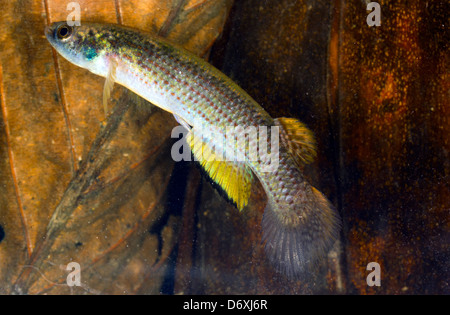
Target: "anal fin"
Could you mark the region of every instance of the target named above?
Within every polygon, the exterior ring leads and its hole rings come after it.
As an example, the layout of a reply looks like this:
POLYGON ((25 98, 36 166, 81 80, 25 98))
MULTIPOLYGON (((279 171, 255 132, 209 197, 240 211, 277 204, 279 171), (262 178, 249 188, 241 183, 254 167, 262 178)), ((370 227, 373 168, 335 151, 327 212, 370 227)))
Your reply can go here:
POLYGON ((189 124, 182 118, 176 114, 173 114, 176 121, 187 130, 191 130, 191 128, 189 124))
POLYGON ((194 135, 191 129, 187 134, 186 139, 195 157, 213 181, 221 187, 232 201, 236 204, 237 207, 241 212, 248 203, 251 191, 251 186, 253 178, 253 174, 251 170, 244 162, 234 161, 225 161, 214 151, 214 147, 207 143, 201 137, 194 135))

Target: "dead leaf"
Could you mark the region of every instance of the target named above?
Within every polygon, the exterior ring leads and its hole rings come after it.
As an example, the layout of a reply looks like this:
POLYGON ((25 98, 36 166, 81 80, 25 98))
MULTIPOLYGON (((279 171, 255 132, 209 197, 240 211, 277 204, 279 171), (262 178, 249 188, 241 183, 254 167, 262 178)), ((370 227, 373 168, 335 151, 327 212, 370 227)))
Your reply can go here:
MULTIPOLYGON (((93 293, 109 294, 140 293, 159 293, 167 265, 167 260, 176 242, 180 217, 165 215, 165 193, 174 163, 170 157, 170 131, 176 123, 169 114, 158 110, 147 112, 137 109, 133 98, 122 87, 115 87, 113 94, 114 112, 105 120, 101 104, 103 79, 69 63, 52 50, 44 36, 44 27, 51 22, 65 20, 68 14, 66 1, 47 1, 42 2, 30 1, 2 2, 0 46, 0 97, 1 102, 0 147, 0 224, 6 234, 0 245, 0 293, 32 294, 93 293), (66 286, 66 264, 77 261, 81 268, 81 287, 66 286), (158 234, 148 233, 154 225, 160 224, 164 223, 158 234)), ((204 55, 220 33, 231 4, 230 0, 200 1, 117 1, 79 1, 82 21, 119 23, 154 32, 159 31, 200 55, 204 55)))

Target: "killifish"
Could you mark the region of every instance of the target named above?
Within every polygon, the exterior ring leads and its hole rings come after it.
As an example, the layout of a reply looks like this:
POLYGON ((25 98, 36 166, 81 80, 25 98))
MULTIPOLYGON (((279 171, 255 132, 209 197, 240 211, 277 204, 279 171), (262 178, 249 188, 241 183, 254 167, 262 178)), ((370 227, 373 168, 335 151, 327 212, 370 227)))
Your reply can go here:
POLYGON ((110 24, 83 23, 79 26, 70 26, 65 22, 56 22, 47 27, 45 33, 50 44, 65 58, 72 63, 106 79, 103 92, 103 104, 105 108, 114 82, 122 85, 153 104, 173 114, 176 119, 187 131, 186 139, 195 157, 214 181, 220 185, 240 211, 247 205, 254 176, 261 182, 267 196, 267 202, 261 224, 262 238, 267 256, 277 270, 293 277, 308 271, 325 256, 338 237, 340 226, 340 216, 324 195, 307 182, 302 170, 305 164, 311 162, 316 154, 314 138, 311 131, 301 122, 292 118, 273 118, 250 96, 228 77, 203 59, 167 40, 132 28, 110 24), (248 146, 237 146, 239 135, 226 133, 231 126, 244 128, 277 127, 278 134, 265 137, 259 136, 258 141, 250 140, 248 146), (267 142, 262 144, 270 147, 278 138, 277 160, 268 162, 267 155, 261 148, 261 139, 267 142), (244 159, 221 159, 217 153, 220 148, 226 150, 233 148, 243 155, 244 159), (195 132, 199 127, 204 131, 200 134, 195 132), (249 154, 255 152, 260 153, 255 157, 249 154), (268 164, 276 167, 267 169, 268 164))

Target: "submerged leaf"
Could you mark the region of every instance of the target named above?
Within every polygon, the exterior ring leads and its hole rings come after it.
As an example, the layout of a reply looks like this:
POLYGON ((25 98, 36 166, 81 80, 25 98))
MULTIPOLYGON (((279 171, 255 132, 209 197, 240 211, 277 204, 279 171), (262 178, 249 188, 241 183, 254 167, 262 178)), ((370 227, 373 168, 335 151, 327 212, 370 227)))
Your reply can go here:
MULTIPOLYGON (((170 156, 170 131, 176 123, 170 114, 157 110, 148 111, 141 109, 152 105, 146 102, 137 109, 134 95, 115 85, 109 105, 112 112, 105 121, 102 105, 102 90, 104 79, 69 63, 54 52, 43 35, 45 26, 52 22, 67 19, 67 1, 48 1, 40 2, 4 2, 1 14, 0 63, 0 157, 0 213, 0 223, 4 236, 0 244, 0 293, 127 293, 159 293, 167 267, 167 260, 177 241, 179 216, 171 214, 165 203, 166 190, 174 164, 170 156), (65 268, 72 261, 81 266, 81 287, 70 287, 65 284, 69 271, 65 268), (157 233, 149 233, 154 225, 164 225, 157 233)), ((195 1, 120 1, 78 1, 81 9, 81 21, 120 23, 156 33, 167 24, 165 35, 174 39, 187 38, 182 44, 199 54, 204 54, 221 31, 230 6, 230 0, 207 1, 208 8, 195 1), (200 21, 193 24, 194 16, 205 16, 200 21)))

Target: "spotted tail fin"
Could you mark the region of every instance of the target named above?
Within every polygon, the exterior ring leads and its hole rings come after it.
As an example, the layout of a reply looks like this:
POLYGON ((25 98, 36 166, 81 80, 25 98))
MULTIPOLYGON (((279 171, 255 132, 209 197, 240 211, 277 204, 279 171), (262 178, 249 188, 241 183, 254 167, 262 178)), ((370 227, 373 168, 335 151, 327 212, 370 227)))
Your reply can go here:
POLYGON ((338 214, 329 202, 318 190, 310 186, 302 197, 302 201, 296 201, 293 208, 290 209, 284 205, 277 204, 269 200, 264 213, 262 222, 263 242, 265 242, 265 250, 268 257, 277 270, 285 274, 290 278, 294 278, 305 272, 311 271, 321 259, 325 258, 327 253, 338 237, 340 226, 340 219, 338 214))

